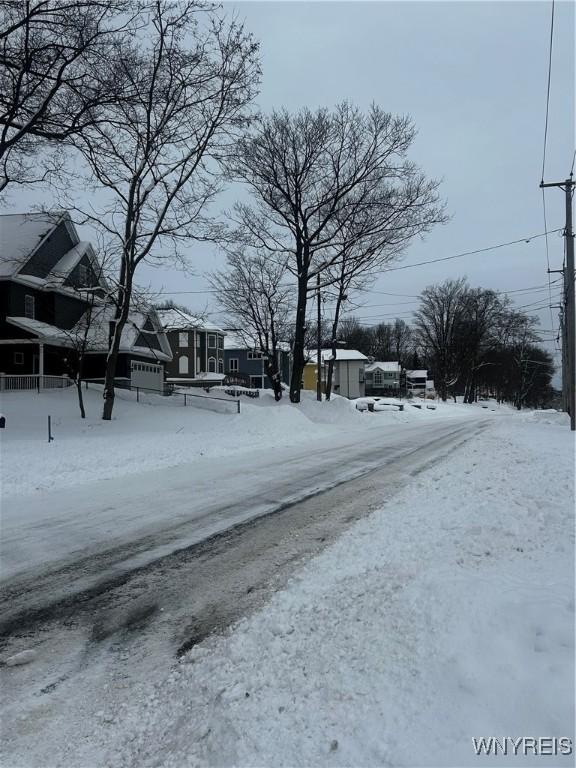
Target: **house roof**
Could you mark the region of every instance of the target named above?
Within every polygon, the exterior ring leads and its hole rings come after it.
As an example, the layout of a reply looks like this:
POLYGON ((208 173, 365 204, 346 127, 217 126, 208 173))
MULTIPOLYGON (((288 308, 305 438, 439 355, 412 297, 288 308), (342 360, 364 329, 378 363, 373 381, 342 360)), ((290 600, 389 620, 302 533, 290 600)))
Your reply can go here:
POLYGON ((388 361, 382 362, 376 361, 366 366, 366 372, 372 372, 376 370, 380 370, 384 372, 394 372, 400 373, 401 367, 398 362, 392 362, 388 361))
POLYGON ((427 370, 407 370, 405 375, 409 378, 427 378, 428 374, 427 370))
MULTIPOLYGON (((368 357, 357 350, 341 349, 336 349, 336 361, 367 361, 368 357)), ((321 350, 322 362, 328 362, 333 357, 333 353, 331 349, 321 350)), ((317 352, 309 351, 308 356, 308 363, 317 363, 317 352)))
MULTIPOLYGON (((163 361, 168 361, 172 359, 172 352, 155 310, 140 311, 136 310, 131 311, 122 333, 120 352, 129 353, 136 353, 142 356, 149 357, 163 361), (161 350, 157 350, 150 346, 138 343, 140 335, 153 334, 157 337, 161 350), (149 319, 154 330, 148 332, 143 328, 149 319)), ((87 343, 89 351, 94 352, 108 350, 109 324, 114 319, 114 307, 109 304, 93 308, 93 317, 87 335, 87 343)), ((81 319, 71 333, 81 332, 83 319, 81 319)))
POLYGON ((58 327, 31 318, 14 316, 10 316, 5 319, 9 324, 31 333, 38 338, 51 343, 59 344, 65 342, 67 338, 65 333, 58 327))
MULTIPOLYGON (((148 311, 132 311, 122 333, 120 352, 136 354, 162 361, 168 361, 172 359, 171 349, 164 333, 161 328, 153 310, 148 311), (139 336, 148 334, 155 334, 161 348, 157 350, 150 346, 139 343, 139 336), (149 319, 155 330, 147 332, 144 327, 149 319)), ((49 344, 68 346, 75 346, 75 340, 82 338, 85 332, 84 315, 72 329, 65 330, 34 319, 13 316, 5 318, 7 322, 32 334, 37 338, 49 344)), ((96 305, 92 310, 91 322, 86 334, 86 353, 99 353, 108 351, 109 322, 113 319, 114 308, 109 305, 96 305)))
POLYGON ((226 332, 215 325, 206 322, 200 318, 182 310, 174 308, 168 309, 160 309, 156 310, 161 323, 166 331, 202 330, 224 334, 226 332))
POLYGON ((55 290, 78 296, 76 288, 63 285, 71 273, 84 256, 88 258, 98 279, 98 285, 107 291, 108 286, 103 277, 92 246, 88 241, 80 241, 74 226, 67 212, 60 211, 52 213, 33 213, 0 215, 0 277, 8 277, 22 284, 42 290, 55 290), (61 256, 59 260, 44 278, 21 272, 43 241, 62 221, 67 221, 69 233, 76 244, 61 256))
POLYGON ((0 277, 10 277, 20 270, 48 233, 53 230, 60 220, 69 216, 64 211, 58 211, 51 213, 44 212, 40 213, 6 214, 0 216, 0 277))

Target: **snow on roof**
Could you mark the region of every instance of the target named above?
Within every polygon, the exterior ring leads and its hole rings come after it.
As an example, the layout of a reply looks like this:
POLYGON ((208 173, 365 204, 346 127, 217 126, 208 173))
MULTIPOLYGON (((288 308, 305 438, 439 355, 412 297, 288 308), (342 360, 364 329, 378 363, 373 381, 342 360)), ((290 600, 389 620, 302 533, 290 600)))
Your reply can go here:
POLYGON ((8 214, 0 216, 0 277, 10 277, 22 267, 43 239, 67 213, 60 211, 51 213, 40 213, 8 214))
POLYGON ((222 334, 226 333, 222 329, 212 324, 206 322, 200 318, 182 310, 174 308, 168 309, 157 309, 156 311, 164 328, 166 331, 177 330, 201 330, 215 332, 222 334))
MULTIPOLYGON (((144 311, 134 311, 130 312, 129 318, 123 329, 120 346, 120 352, 135 352, 140 355, 165 361, 173 359, 170 347, 163 331, 158 329, 160 324, 154 310, 144 311), (161 350, 147 345, 137 345, 137 340, 141 333, 148 333, 157 335, 161 350), (154 331, 147 331, 142 328, 149 319, 154 327, 154 331)), ((104 351, 108 350, 109 324, 114 318, 114 309, 111 304, 94 307, 92 319, 87 334, 87 347, 92 352, 104 351)), ((82 317, 71 333, 83 332, 82 317)))
POLYGON ((86 254, 93 257, 92 245, 87 241, 81 241, 63 255, 47 276, 45 281, 56 282, 62 282, 66 279, 82 258, 86 254))
MULTIPOLYGON (((367 356, 357 350, 337 349, 336 352, 336 360, 345 361, 364 361, 369 360, 367 356)), ((321 350, 322 359, 323 363, 329 361, 333 356, 332 349, 321 350)), ((308 363, 316 363, 317 359, 317 353, 313 351, 309 351, 308 356, 308 363)))
POLYGON ((12 316, 5 318, 7 322, 15 326, 31 333, 41 339, 48 339, 51 341, 66 341, 66 335, 60 328, 34 319, 25 317, 12 316))
POLYGON ((401 368, 399 362, 391 362, 389 361, 383 362, 376 361, 366 366, 366 372, 371 372, 379 369, 384 372, 398 372, 399 374, 401 368))
POLYGON ((405 375, 409 378, 424 378, 426 379, 428 374, 427 370, 407 370, 405 375))

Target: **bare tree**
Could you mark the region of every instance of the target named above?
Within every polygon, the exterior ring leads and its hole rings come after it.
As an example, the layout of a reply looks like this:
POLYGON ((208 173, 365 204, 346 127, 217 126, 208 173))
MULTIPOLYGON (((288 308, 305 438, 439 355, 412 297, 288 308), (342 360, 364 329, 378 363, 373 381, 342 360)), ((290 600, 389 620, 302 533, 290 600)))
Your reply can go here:
POLYGON ((384 231, 392 232, 407 207, 412 209, 412 233, 419 231, 416 223, 419 217, 422 231, 444 217, 442 206, 438 204, 437 183, 426 179, 405 157, 414 137, 414 129, 408 117, 395 117, 373 105, 366 115, 346 102, 333 111, 304 109, 293 115, 281 110, 260 119, 255 130, 239 142, 237 154, 229 164, 230 173, 249 187, 253 194, 253 205, 236 205, 235 218, 245 242, 264 250, 273 258, 287 259, 287 267, 297 280, 297 295, 290 399, 296 403, 300 398, 300 384, 305 361, 305 335, 307 302, 314 278, 339 262, 343 253, 355 246, 354 231, 368 243, 384 231), (355 228, 354 221, 362 221, 362 226, 355 228))
POLYGON ((434 373, 436 387, 442 400, 446 401, 449 388, 457 382, 464 363, 459 354, 459 345, 462 320, 464 316, 468 286, 465 279, 446 280, 443 284, 428 287, 422 292, 420 308, 415 313, 415 327, 418 338, 427 358, 431 361, 434 373))
POLYGON ((266 372, 273 389, 276 402, 282 398, 281 370, 279 364, 280 342, 285 340, 291 312, 291 298, 292 288, 283 281, 287 272, 282 262, 272 261, 263 253, 240 250, 227 253, 228 269, 213 272, 210 278, 211 285, 218 291, 218 300, 227 312, 228 321, 237 328, 237 332, 246 344, 262 353, 264 357, 266 372))
POLYGON ((144 260, 155 263, 181 257, 178 247, 180 243, 212 236, 205 208, 219 188, 218 161, 247 123, 249 105, 259 81, 257 46, 239 23, 221 18, 210 8, 194 0, 173 3, 159 0, 151 8, 145 29, 134 44, 123 48, 117 65, 131 84, 130 99, 119 99, 107 106, 104 119, 83 132, 76 144, 86 162, 96 190, 103 190, 90 209, 76 210, 99 229, 116 252, 119 265, 114 315, 105 375, 103 419, 111 419, 114 400, 114 382, 121 335, 129 314, 135 271, 144 260))
POLYGON ((137 28, 140 3, 127 0, 0 0, 0 193, 11 183, 30 183, 43 180, 50 169, 58 169, 65 153, 50 153, 47 148, 60 146, 101 119, 101 109, 123 91, 126 99, 127 82, 122 82, 112 64, 115 60, 114 52, 122 41, 137 28))

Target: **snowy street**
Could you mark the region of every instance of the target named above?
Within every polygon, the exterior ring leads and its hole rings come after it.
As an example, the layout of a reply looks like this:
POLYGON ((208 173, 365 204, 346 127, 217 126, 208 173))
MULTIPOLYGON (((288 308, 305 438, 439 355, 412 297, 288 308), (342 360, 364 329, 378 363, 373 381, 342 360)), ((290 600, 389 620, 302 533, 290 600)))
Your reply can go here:
POLYGON ((252 452, 216 463, 203 458, 177 467, 153 470, 129 477, 117 478, 46 492, 41 495, 8 497, 3 503, 2 574, 5 589, 0 626, 4 627, 15 617, 77 593, 120 578, 127 572, 202 541, 233 526, 282 509, 352 479, 400 462, 407 468, 433 457, 437 451, 468 434, 470 419, 448 420, 415 425, 393 425, 364 441, 364 434, 332 435, 330 440, 309 438, 305 451, 293 448, 252 452))
MULTIPOLYGON (((17 766, 358 765, 475 765, 472 737, 537 735, 573 738, 573 663, 574 641, 573 442, 560 414, 485 410, 447 405, 445 413, 365 415, 346 411, 347 430, 321 423, 307 429, 307 441, 277 449, 225 456, 216 466, 205 459, 94 483, 64 481, 50 493, 7 496, 3 508, 3 660, 26 649, 35 652, 32 664, 0 668, 3 681, 4 764, 17 766)), ((539 765, 573 765, 572 758, 537 758, 539 765)), ((267 421, 262 408, 246 418, 267 421)), ((508 755, 507 764, 532 760, 508 755)))

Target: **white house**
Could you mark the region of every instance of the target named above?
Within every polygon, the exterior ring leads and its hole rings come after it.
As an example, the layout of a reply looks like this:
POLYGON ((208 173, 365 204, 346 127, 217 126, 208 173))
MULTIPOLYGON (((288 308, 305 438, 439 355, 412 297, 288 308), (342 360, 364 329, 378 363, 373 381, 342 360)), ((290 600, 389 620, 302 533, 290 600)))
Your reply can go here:
MULTIPOLYGON (((365 367, 368 360, 367 356, 357 350, 337 349, 334 364, 332 387, 333 393, 352 399, 365 396, 365 367)), ((317 354, 309 353, 304 373, 304 389, 316 389, 316 377, 317 354)), ((328 363, 333 355, 332 350, 322 350, 322 383, 324 391, 328 363)))

